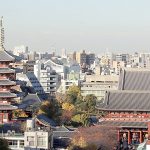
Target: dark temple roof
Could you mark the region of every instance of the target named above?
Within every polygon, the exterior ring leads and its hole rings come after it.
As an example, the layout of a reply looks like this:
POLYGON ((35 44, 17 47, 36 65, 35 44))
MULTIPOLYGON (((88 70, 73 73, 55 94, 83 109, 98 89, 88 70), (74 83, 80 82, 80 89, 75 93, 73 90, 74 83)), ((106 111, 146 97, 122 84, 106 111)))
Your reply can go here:
POLYGON ((0 105, 0 110, 14 110, 18 108, 17 106, 10 105, 6 105, 2 104, 4 105, 0 105))
POLYGON ((120 76, 118 90, 114 91, 110 91, 106 92, 104 103, 102 104, 97 105, 97 108, 101 110, 112 111, 133 111, 146 112, 150 112, 150 69, 136 68, 128 68, 126 69, 122 69, 120 73, 120 76))
POLYGON ((129 122, 125 121, 103 121, 98 124, 106 126, 112 126, 124 128, 147 128, 147 122, 137 122, 127 121, 129 122))
POLYGON ((55 127, 56 125, 56 124, 53 120, 49 118, 45 115, 43 114, 39 114, 41 115, 38 115, 36 119, 41 123, 46 126, 55 127))
POLYGON ((16 85, 16 82, 8 80, 9 79, 2 79, 4 80, 0 80, 0 85, 16 85))
POLYGON ((0 97, 3 98, 13 98, 17 97, 16 94, 9 92, 5 91, 1 91, 0 93, 0 97))
POLYGON ((8 68, 0 68, 0 73, 15 73, 15 70, 8 68))
POLYGON ((4 50, 0 50, 0 61, 10 61, 11 62, 15 60, 15 58, 11 56, 8 52, 4 50))
POLYGON ((150 69, 136 68, 132 68, 130 69, 122 69, 120 73, 119 84, 118 89, 121 90, 150 90, 150 69))
POLYGON ((119 90, 117 91, 108 91, 105 98, 104 103, 101 104, 97 106, 98 109, 103 110, 120 111, 138 111, 145 112, 143 111, 150 112, 150 91, 127 91, 119 90))

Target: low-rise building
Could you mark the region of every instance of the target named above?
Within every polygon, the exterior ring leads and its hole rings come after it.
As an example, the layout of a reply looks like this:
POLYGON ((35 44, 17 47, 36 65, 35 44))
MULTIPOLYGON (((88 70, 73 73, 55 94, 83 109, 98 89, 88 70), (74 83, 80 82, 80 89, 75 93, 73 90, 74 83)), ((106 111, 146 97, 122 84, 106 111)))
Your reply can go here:
POLYGON ((101 76, 103 75, 87 75, 86 78, 86 82, 83 82, 81 85, 81 95, 85 98, 87 95, 92 94, 96 96, 97 98, 97 102, 99 102, 103 100, 105 96, 105 91, 109 89, 109 90, 113 89, 113 90, 117 89, 118 83, 118 76, 107 75, 101 76))

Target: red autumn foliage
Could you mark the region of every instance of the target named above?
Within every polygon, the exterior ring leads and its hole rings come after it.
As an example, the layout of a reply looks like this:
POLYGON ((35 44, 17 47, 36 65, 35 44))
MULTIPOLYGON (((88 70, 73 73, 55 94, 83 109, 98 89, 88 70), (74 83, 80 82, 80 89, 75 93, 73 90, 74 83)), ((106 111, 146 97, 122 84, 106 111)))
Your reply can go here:
POLYGON ((96 125, 98 126, 94 126, 83 128, 79 128, 78 132, 74 135, 73 139, 78 141, 81 137, 82 137, 87 144, 87 146, 94 145, 98 148, 100 148, 100 147, 105 150, 109 150, 113 149, 114 145, 115 147, 117 143, 117 129, 114 127, 110 127, 102 126, 96 125))

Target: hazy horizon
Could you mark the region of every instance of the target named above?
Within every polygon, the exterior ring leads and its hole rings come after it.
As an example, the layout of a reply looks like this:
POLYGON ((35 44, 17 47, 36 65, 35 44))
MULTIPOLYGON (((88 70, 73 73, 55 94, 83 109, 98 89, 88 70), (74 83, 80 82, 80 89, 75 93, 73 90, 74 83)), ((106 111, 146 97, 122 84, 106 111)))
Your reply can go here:
POLYGON ((47 0, 27 0, 23 1, 17 0, 10 1, 6 0, 0 0, 0 16, 4 16, 5 38, 5 46, 7 50, 12 49, 16 46, 21 45, 25 45, 29 47, 29 50, 41 51, 46 51, 50 52, 54 47, 58 52, 64 48, 68 51, 80 50, 84 49, 88 51, 99 53, 103 53, 106 49, 109 51, 128 52, 132 52, 137 51, 146 52, 150 51, 150 16, 149 18, 150 11, 149 7, 150 5, 150 1, 146 0, 140 1, 142 0, 112 0, 114 1, 106 0, 47 0))

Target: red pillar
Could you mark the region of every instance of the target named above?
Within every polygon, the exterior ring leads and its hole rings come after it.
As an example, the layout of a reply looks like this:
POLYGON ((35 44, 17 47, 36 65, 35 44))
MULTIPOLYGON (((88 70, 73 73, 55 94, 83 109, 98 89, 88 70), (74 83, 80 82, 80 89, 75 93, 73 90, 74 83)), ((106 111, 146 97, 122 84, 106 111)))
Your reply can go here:
POLYGON ((129 130, 128 132, 128 144, 132 143, 131 142, 131 134, 129 130))
POLYGON ((140 131, 140 143, 144 142, 143 141, 142 136, 142 131, 140 131))
POLYGON ((120 131, 118 129, 117 138, 119 142, 120 140, 120 131))

